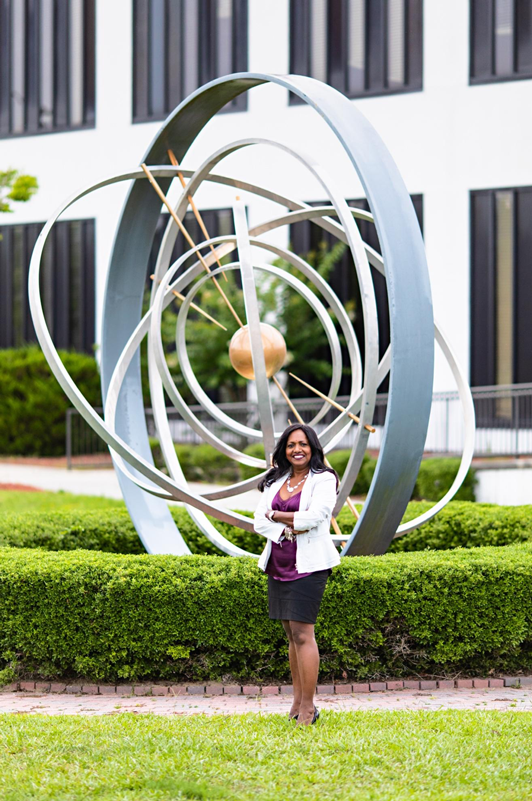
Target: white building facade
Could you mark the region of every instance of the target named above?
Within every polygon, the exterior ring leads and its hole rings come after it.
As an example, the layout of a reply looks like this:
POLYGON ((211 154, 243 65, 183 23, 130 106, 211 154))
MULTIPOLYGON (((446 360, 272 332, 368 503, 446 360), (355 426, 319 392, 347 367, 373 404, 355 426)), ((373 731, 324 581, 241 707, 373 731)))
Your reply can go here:
MULTIPOLYGON (((23 292, 29 253, 40 226, 68 195, 107 176, 137 167, 168 112, 189 92, 216 75, 238 70, 273 73, 304 72, 327 81, 348 94, 380 134, 399 167, 422 222, 433 291, 435 313, 461 363, 469 369, 472 385, 532 383, 532 348, 525 338, 532 316, 532 3, 526 0, 268 0, 4 0, 0 5, 0 170, 13 167, 38 177, 40 189, 32 201, 1 217, 0 268, 3 294, 0 347, 16 346, 33 337, 23 292)), ((99 339, 101 307, 114 233, 128 186, 123 184, 92 194, 68 211, 62 232, 59 228, 44 296, 61 346, 89 350, 99 339)), ((194 167, 220 146, 251 135, 280 140, 291 147, 318 155, 350 200, 361 200, 363 192, 339 147, 311 109, 290 102, 286 90, 267 85, 250 91, 246 100, 218 115, 203 131, 182 166, 194 167)), ((230 157, 223 170, 307 201, 324 200, 318 186, 292 159, 265 149, 230 157)), ((217 186, 202 189, 196 200, 201 210, 226 209, 231 199, 217 186)), ((251 223, 272 215, 267 201, 246 198, 251 223)), ((438 357, 435 390, 453 389, 452 378, 438 357)), ((278 234, 286 244, 289 233, 278 234)))

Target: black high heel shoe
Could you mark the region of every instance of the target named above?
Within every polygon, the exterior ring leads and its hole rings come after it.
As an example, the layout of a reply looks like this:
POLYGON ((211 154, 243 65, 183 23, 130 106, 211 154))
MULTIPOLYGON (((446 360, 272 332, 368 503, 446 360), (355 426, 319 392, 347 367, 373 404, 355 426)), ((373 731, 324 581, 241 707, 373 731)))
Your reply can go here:
MULTIPOLYGON (((313 718, 311 722, 311 725, 315 724, 319 718, 320 714, 319 710, 315 706, 314 708, 314 713, 313 718)), ((296 715, 291 717, 289 715, 289 720, 295 720, 297 721, 300 715, 296 715)))

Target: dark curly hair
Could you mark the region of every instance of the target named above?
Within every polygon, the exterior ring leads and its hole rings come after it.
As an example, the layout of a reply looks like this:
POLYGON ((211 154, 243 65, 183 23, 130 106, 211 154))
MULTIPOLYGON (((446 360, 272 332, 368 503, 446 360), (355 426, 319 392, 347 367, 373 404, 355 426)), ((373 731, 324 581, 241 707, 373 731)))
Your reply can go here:
POLYGON ((273 466, 259 483, 258 488, 261 492, 290 471, 291 465, 286 456, 286 447, 289 436, 295 431, 301 430, 306 436, 311 449, 311 457, 309 465, 311 471, 316 473, 329 472, 335 476, 338 488, 338 474, 331 468, 326 466, 325 461, 324 453, 316 433, 310 426, 303 424, 293 424, 285 429, 278 441, 272 456, 273 466))

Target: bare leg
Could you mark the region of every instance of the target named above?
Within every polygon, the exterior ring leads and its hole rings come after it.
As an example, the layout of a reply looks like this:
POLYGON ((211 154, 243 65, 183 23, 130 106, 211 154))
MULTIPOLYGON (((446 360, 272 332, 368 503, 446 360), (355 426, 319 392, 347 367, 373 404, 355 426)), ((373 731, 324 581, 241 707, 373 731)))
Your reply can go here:
POLYGON ((301 699, 301 685, 296 648, 292 634, 290 621, 286 620, 282 620, 282 624, 288 638, 289 644, 289 661, 293 684, 293 701, 289 716, 293 717, 299 714, 301 699))
POLYGON ((299 672, 301 692, 301 698, 298 723, 302 725, 309 725, 312 721, 314 710, 314 695, 317 682, 319 666, 319 653, 314 634, 314 625, 297 621, 290 621, 290 626, 293 639, 299 672))

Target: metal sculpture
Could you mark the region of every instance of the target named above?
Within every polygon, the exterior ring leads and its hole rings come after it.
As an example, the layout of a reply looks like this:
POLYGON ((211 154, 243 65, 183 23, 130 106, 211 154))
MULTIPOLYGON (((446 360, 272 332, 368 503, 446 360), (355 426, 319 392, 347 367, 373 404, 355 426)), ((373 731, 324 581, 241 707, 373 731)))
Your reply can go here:
MULTIPOLYGON (((371 430, 377 389, 386 375, 390 375, 386 421, 376 472, 366 501, 342 555, 385 553, 392 539, 431 519, 454 496, 469 469, 474 445, 474 411, 468 384, 433 317, 429 279, 421 233, 408 193, 392 158, 373 128, 350 101, 329 86, 308 77, 243 73, 214 80, 191 95, 170 115, 145 155, 141 168, 103 180, 69 199, 46 224, 36 244, 30 265, 29 292, 31 311, 38 339, 54 374, 75 407, 110 447, 124 498, 136 528, 148 552, 183 554, 190 553, 168 510, 167 500, 181 501, 207 538, 228 555, 243 555, 247 553, 227 540, 206 516, 252 531, 252 522, 245 516, 220 508, 215 502, 257 486, 260 476, 200 496, 190 491, 173 446, 165 407, 164 390, 182 417, 203 440, 242 464, 266 469, 276 438, 269 383, 273 378, 297 419, 296 410, 275 375, 284 362, 285 345, 281 332, 260 322, 255 279, 258 271, 282 280, 306 299, 324 328, 331 350, 332 376, 328 394, 319 393, 325 402, 310 424, 315 425, 333 405, 341 412, 319 435, 326 453, 332 450, 352 424, 357 424, 352 452, 339 489, 335 515, 343 506, 360 468, 371 430), (133 181, 117 231, 105 293, 101 355, 104 419, 97 414, 76 387, 59 358, 45 321, 39 290, 41 255, 51 229, 63 212, 87 193, 120 181, 133 181), (222 147, 193 172, 178 165, 203 127, 224 105, 246 90, 269 81, 295 93, 329 124, 354 166, 366 193, 372 213, 348 207, 344 196, 316 161, 273 141, 251 137, 222 147), (238 328, 228 343, 233 366, 242 375, 255 379, 259 402, 260 430, 233 420, 212 403, 196 379, 187 354, 185 336, 187 317, 197 294, 206 281, 214 281, 221 300, 229 305, 238 328), (434 335, 448 361, 458 385, 465 421, 465 448, 457 476, 447 495, 424 515, 400 525, 417 476, 429 422, 433 379, 434 335), (306 261, 286 249, 270 244, 261 237, 272 229, 308 219, 350 246, 361 294, 365 332, 364 381, 358 343, 348 315, 330 287, 306 261), (240 149, 260 144, 281 148, 311 171, 329 198, 329 204, 318 208, 241 180, 212 172, 224 158, 240 149), (192 198, 204 180, 275 201, 283 210, 278 216, 250 229, 242 200, 233 204, 235 235, 210 238, 192 198), (251 441, 264 442, 266 461, 241 453, 209 430, 184 403, 167 366, 160 331, 161 315, 176 294, 183 301, 177 318, 176 345, 182 373, 197 401, 217 422, 251 441), (155 423, 169 475, 154 467, 148 440, 141 389, 139 346, 145 336, 148 341, 149 380, 155 423), (391 345, 379 363, 377 312, 370 265, 385 275, 389 297, 391 345), (147 264, 162 201, 171 214, 158 254, 149 311, 141 316, 147 264), (345 340, 351 366, 351 385, 346 409, 335 401, 342 374, 342 357, 338 335, 323 301, 333 310, 345 340), (240 270, 247 324, 236 314, 222 287, 225 271, 240 270), (252 262, 252 245, 265 251, 266 256, 282 257, 313 284, 321 299, 294 275, 271 264, 252 262), (376 225, 383 257, 363 242, 355 220, 371 221, 376 225), (189 204, 199 220, 205 240, 194 244, 182 222, 189 204), (170 264, 174 241, 181 230, 190 248, 175 264, 170 264), (182 192, 174 209, 166 196, 173 179, 181 182, 182 192), (198 260, 181 274, 180 267, 193 255, 198 260), (221 258, 233 253, 236 260, 222 266, 221 258)), ((345 540, 336 527, 336 540, 345 540)))

